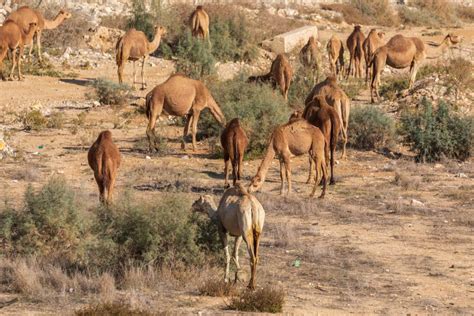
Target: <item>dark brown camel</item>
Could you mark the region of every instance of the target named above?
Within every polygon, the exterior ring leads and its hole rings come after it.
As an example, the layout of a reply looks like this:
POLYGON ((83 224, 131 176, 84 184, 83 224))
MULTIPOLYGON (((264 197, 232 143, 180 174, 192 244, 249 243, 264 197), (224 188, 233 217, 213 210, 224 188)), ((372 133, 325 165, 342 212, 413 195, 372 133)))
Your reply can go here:
POLYGON ((346 42, 346 44, 350 54, 350 59, 349 66, 347 70, 346 77, 347 79, 351 74, 355 77, 362 78, 363 67, 362 62, 364 59, 363 43, 365 39, 365 37, 361 29, 361 25, 355 25, 353 32, 349 36, 346 42))
POLYGON ((229 160, 232 164, 233 184, 235 187, 236 182, 241 180, 242 172, 242 164, 244 156, 245 151, 248 145, 248 139, 246 134, 240 123, 239 118, 234 118, 228 123, 226 127, 223 131, 221 135, 221 144, 223 148, 224 152, 224 157, 225 167, 224 171, 225 175, 225 186, 226 188, 230 186, 228 182, 229 170, 229 160))

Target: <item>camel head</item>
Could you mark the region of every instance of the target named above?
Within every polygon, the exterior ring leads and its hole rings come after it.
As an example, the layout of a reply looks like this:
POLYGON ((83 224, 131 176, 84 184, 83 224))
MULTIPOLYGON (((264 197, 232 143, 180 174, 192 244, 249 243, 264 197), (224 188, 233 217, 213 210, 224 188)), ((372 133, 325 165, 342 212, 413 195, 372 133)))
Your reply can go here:
POLYGON ((381 31, 382 32, 378 32, 377 34, 381 40, 382 39, 385 37, 385 32, 381 31))
POLYGON ((361 26, 359 25, 355 25, 354 27, 354 31, 361 31, 361 26))
POLYGON ((164 27, 159 25, 155 25, 154 28, 155 34, 159 34, 161 36, 165 36, 167 33, 167 29, 164 27))
POLYGON ((204 195, 199 197, 192 205, 192 211, 194 212, 205 213, 209 215, 210 216, 215 212, 217 208, 211 195, 204 195))
POLYGON ((201 10, 203 10, 203 6, 202 5, 198 5, 196 8, 196 11, 201 10))
POLYGON ((448 34, 445 38, 445 40, 449 40, 451 43, 452 44, 457 44, 461 42, 463 38, 462 36, 455 35, 452 33, 448 33, 448 34))
POLYGON ((259 190, 259 189, 262 185, 264 181, 264 177, 263 179, 260 175, 257 175, 253 177, 249 186, 247 190, 249 193, 253 193, 259 190))
POLYGON ((326 83, 331 84, 337 84, 337 77, 335 75, 331 74, 329 74, 326 79, 325 78, 326 83))
POLYGON ((73 15, 65 10, 61 9, 58 14, 57 17, 58 18, 60 17, 65 20, 71 18, 72 16, 73 15))

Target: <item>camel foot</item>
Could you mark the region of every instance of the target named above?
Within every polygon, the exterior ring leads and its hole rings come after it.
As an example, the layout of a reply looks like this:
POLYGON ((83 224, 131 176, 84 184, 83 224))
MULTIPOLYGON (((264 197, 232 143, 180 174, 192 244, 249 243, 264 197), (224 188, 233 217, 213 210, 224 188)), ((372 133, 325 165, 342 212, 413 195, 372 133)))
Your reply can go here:
POLYGON ((323 193, 317 198, 319 199, 323 199, 325 197, 325 193, 323 193))
POLYGON ((230 183, 229 185, 228 183, 224 185, 224 189, 226 189, 230 188, 230 183))
POLYGON ((333 179, 331 179, 329 183, 329 185, 335 185, 336 183, 337 182, 333 179))
POLYGON ((143 87, 143 86, 139 89, 142 91, 146 90, 146 87, 143 87))
POLYGON ((253 284, 249 284, 247 287, 248 289, 253 291, 254 289, 255 291, 255 286, 253 284))

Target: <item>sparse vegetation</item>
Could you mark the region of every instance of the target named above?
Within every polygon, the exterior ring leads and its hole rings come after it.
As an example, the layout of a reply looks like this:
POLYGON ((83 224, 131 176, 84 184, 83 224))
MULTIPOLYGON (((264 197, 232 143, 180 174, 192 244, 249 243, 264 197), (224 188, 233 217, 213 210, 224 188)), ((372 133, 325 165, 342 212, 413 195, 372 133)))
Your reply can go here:
POLYGON ((265 286, 265 287, 257 289, 254 291, 248 290, 244 290, 240 292, 237 296, 232 297, 232 300, 229 306, 230 309, 241 311, 256 312, 281 313, 283 309, 283 306, 285 298, 285 294, 282 289, 270 286, 265 286))
POLYGON ((92 93, 87 95, 89 99, 96 99, 103 105, 124 105, 128 103, 129 97, 131 93, 131 88, 127 85, 123 84, 119 84, 115 82, 106 79, 100 78, 93 81, 90 85, 96 90, 92 93))
POLYGON ((410 1, 409 6, 399 6, 399 14, 402 24, 418 26, 428 26, 435 27, 455 24, 457 18, 454 5, 447 0, 417 0, 413 1, 410 1))
POLYGON ((145 310, 134 308, 129 305, 122 302, 109 302, 107 303, 99 303, 87 306, 79 310, 75 311, 75 316, 154 316, 160 314, 150 312, 145 310))
POLYGON ((447 84, 455 89, 455 98, 457 102, 460 92, 464 92, 467 90, 474 90, 474 78, 472 74, 473 70, 473 66, 472 62, 461 57, 457 57, 459 58, 451 59, 446 71, 447 77, 447 84))
POLYGON ((48 117, 47 126, 48 128, 52 128, 59 129, 63 128, 65 123, 65 117, 63 113, 61 112, 54 112, 48 117))
POLYGON ((212 277, 204 281, 199 287, 199 293, 202 295, 217 297, 233 296, 237 290, 231 282, 226 282, 221 278, 216 277, 212 277))

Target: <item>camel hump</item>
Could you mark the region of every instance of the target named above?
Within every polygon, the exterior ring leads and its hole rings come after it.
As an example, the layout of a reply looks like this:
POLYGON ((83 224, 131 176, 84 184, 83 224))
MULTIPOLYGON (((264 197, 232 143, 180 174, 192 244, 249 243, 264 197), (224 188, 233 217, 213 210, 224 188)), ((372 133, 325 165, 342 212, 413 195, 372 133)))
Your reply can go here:
POLYGON ((112 133, 108 130, 101 132, 98 137, 98 142, 100 143, 104 141, 112 141, 112 133))
POLYGON ((235 128, 240 127, 240 122, 239 118, 235 118, 231 120, 228 124, 228 128, 235 128))
POLYGON ((198 5, 196 8, 196 10, 203 10, 203 6, 202 5, 198 5))

